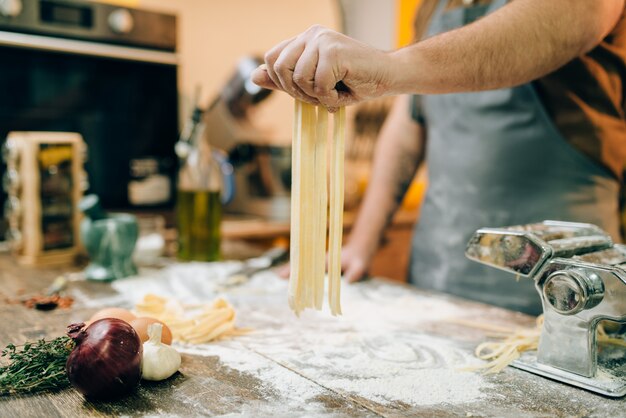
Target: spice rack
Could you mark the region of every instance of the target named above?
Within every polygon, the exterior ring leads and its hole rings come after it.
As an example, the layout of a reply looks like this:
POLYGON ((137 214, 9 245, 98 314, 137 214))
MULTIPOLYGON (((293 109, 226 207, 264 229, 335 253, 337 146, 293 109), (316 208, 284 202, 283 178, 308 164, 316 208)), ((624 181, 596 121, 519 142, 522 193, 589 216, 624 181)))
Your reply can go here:
POLYGON ((3 177, 2 185, 8 196, 5 204, 4 213, 9 225, 6 238, 10 243, 11 249, 21 263, 29 265, 55 265, 72 263, 80 247, 79 229, 80 215, 76 206, 88 184, 87 175, 83 168, 83 164, 86 158, 86 147, 81 136, 77 133, 57 132, 10 132, 2 150, 2 157, 8 167, 3 177))

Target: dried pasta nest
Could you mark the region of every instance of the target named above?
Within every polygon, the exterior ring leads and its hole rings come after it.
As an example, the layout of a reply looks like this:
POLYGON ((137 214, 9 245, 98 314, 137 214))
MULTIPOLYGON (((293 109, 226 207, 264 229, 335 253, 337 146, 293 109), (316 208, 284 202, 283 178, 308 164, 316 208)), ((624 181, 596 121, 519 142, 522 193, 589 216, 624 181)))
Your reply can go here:
POLYGON ((202 344, 217 340, 249 333, 251 329, 241 328, 236 328, 235 324, 236 314, 235 309, 225 299, 219 298, 210 304, 183 304, 173 299, 169 299, 153 294, 147 294, 135 307, 135 312, 140 316, 153 317, 167 324, 172 332, 172 336, 175 341, 193 344, 202 344))

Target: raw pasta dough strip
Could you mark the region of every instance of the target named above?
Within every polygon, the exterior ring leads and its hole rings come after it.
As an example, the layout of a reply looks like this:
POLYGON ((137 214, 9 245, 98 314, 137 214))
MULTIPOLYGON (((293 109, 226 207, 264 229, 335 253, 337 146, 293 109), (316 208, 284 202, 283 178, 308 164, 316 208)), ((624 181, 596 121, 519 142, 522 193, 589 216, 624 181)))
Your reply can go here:
POLYGON ((198 323, 194 330, 186 335, 186 338, 192 339, 197 338, 205 334, 210 332, 222 323, 233 320, 234 316, 233 310, 221 308, 216 314, 211 316, 211 318, 198 318, 198 323))
POLYGON ((341 247, 343 228, 344 179, 344 157, 345 135, 345 108, 341 107, 335 115, 334 119, 333 142, 331 149, 330 192, 329 249, 329 303, 332 315, 336 315, 341 314, 340 299, 341 261, 341 247))
POLYGON ((291 203, 290 253, 290 274, 288 298, 289 305, 294 312, 298 315, 302 308, 300 304, 300 251, 300 200, 301 178, 301 148, 302 144, 301 140, 302 124, 302 102, 298 100, 294 100, 294 119, 293 132, 292 155, 292 180, 291 203))
POLYGON ((311 240, 316 237, 312 233, 311 210, 313 178, 315 151, 315 108, 311 105, 296 100, 294 132, 294 142, 293 163, 295 171, 292 190, 293 214, 291 225, 292 234, 291 241, 292 261, 296 261, 291 267, 290 292, 290 304, 297 316, 305 307, 314 307, 314 290, 310 284, 311 269, 314 265, 312 246, 311 240))
POLYGON ((314 106, 303 102, 302 131, 302 153, 301 157, 302 163, 301 173, 303 186, 300 192, 300 240, 301 244, 300 251, 300 279, 303 292, 303 308, 314 308, 315 286, 313 271, 315 261, 313 248, 315 243, 315 197, 314 193, 315 167, 315 127, 316 115, 314 106))
POLYGON ((315 308, 321 311, 323 303, 325 283, 326 255, 326 239, 327 225, 328 203, 327 180, 326 176, 327 170, 327 142, 328 120, 328 112, 323 107, 317 107, 316 145, 315 143, 316 166, 314 177, 316 180, 316 200, 317 236, 315 242, 315 283, 316 289, 315 308))

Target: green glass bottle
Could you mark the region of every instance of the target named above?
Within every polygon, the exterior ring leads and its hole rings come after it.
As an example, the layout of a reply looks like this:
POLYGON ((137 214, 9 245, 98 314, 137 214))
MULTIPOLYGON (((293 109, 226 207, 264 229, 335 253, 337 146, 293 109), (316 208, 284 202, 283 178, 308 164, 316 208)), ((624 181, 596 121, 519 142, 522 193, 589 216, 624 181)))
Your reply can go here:
POLYGON ((204 125, 202 119, 203 113, 197 106, 175 149, 180 159, 180 167, 177 186, 177 201, 176 206, 178 229, 178 258, 187 261, 215 261, 220 259, 220 231, 222 212, 221 196, 222 182, 222 176, 219 163, 215 160, 208 141, 203 137, 204 125))

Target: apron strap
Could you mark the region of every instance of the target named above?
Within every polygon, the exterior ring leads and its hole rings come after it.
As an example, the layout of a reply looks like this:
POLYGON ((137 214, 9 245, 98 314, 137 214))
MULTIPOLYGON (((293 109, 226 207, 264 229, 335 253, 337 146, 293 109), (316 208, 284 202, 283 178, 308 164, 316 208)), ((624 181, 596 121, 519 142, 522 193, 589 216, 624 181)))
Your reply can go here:
POLYGON ((439 0, 438 3, 437 7, 433 16, 431 19, 431 23, 432 21, 432 20, 436 19, 443 14, 450 0, 439 0))

